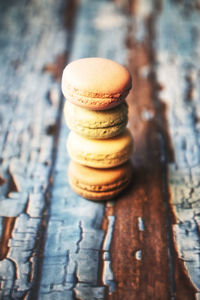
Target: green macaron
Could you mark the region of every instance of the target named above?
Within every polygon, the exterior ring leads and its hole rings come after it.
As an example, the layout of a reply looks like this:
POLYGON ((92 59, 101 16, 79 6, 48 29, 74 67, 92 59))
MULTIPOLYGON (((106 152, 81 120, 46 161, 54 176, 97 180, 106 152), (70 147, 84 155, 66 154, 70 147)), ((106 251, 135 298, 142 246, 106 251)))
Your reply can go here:
POLYGON ((125 129, 128 119, 128 106, 125 102, 115 107, 108 110, 95 110, 97 111, 87 109, 76 105, 66 100, 64 108, 64 116, 67 124, 69 128, 79 134, 89 138, 98 139, 105 139, 113 137, 118 135, 125 129))

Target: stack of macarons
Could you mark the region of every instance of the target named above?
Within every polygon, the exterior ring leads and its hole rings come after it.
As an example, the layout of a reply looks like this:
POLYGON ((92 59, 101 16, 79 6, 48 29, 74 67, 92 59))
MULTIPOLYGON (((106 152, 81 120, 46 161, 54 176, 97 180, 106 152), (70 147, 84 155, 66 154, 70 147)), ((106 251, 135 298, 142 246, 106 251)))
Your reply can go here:
POLYGON ((128 108, 125 99, 131 87, 132 82, 130 74, 125 67, 111 60, 102 58, 84 58, 72 62, 66 66, 63 72, 62 81, 62 90, 64 95, 67 100, 64 106, 64 114, 66 122, 71 131, 67 140, 67 149, 71 160, 68 171, 70 184, 73 190, 85 198, 92 200, 106 200, 111 199, 121 192, 129 184, 131 177, 131 164, 129 160, 133 150, 133 140, 129 129, 126 127, 128 119, 128 108))

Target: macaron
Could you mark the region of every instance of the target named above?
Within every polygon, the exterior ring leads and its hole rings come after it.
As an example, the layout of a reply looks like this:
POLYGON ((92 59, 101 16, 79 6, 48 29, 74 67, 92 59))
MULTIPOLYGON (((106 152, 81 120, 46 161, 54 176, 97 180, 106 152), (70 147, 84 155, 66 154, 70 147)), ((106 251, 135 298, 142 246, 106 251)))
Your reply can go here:
POLYGON ((86 108, 92 110, 106 110, 116 106, 122 102, 123 102, 132 86, 132 82, 130 74, 126 68, 120 64, 114 61, 104 58, 94 57, 92 58, 85 58, 73 61, 65 67, 62 77, 62 91, 66 99, 75 104, 86 108))
POLYGON ((112 138, 101 140, 103 139, 90 139, 77 134, 73 131, 71 131, 68 137, 67 142, 67 148, 70 158, 80 164, 96 168, 109 168, 117 166, 127 161, 130 157, 132 153, 133 149, 133 139, 129 130, 126 128, 121 134, 112 138))
POLYGON ((69 128, 74 131, 81 135, 91 138, 98 139, 105 139, 113 137, 120 134, 125 128, 128 120, 128 106, 125 102, 115 107, 108 110, 100 111, 89 110, 79 106, 75 105, 68 101, 66 101, 64 107, 64 114, 66 122, 69 128))
POLYGON ((113 198, 117 196, 121 192, 125 189, 130 182, 132 173, 132 168, 130 160, 124 164, 114 168, 106 169, 98 169, 92 168, 78 164, 74 161, 70 161, 68 170, 69 182, 73 190, 77 193, 83 197, 87 199, 100 201, 101 200, 108 200, 113 198))

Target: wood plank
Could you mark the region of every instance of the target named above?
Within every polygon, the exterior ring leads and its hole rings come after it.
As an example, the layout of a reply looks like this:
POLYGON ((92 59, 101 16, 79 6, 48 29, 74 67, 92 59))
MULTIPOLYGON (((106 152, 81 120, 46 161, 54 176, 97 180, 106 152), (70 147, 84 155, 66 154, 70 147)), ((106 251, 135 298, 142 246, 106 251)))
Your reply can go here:
POLYGON ((154 91, 156 84, 153 78, 153 71, 152 46, 151 42, 152 36, 150 20, 155 7, 148 7, 144 10, 145 2, 140 2, 135 8, 136 17, 132 19, 132 26, 129 27, 129 34, 127 40, 129 47, 129 64, 133 77, 134 88, 131 94, 128 98, 129 107, 130 125, 131 130, 135 139, 135 151, 133 155, 133 165, 135 170, 132 185, 126 194, 115 204, 116 226, 112 247, 112 258, 114 274, 118 284, 118 290, 109 299, 172 299, 174 290, 172 274, 171 276, 169 249, 171 248, 170 233, 166 225, 170 217, 165 208, 164 201, 168 201, 167 196, 164 192, 167 184, 163 179, 164 171, 162 167, 161 150, 161 142, 160 142, 162 131, 158 127, 158 115, 164 120, 164 113, 157 100, 154 91))
MULTIPOLYGON (((174 161, 170 162, 169 167, 170 195, 176 217, 176 221, 173 226, 174 236, 179 263, 184 264, 185 272, 197 291, 196 296, 199 300, 200 278, 199 247, 199 192, 200 168, 199 133, 199 82, 198 78, 199 70, 199 35, 200 31, 199 26, 200 19, 197 1, 185 3, 170 3, 170 1, 166 1, 156 24, 157 66, 156 71, 157 79, 162 88, 159 97, 167 106, 167 117, 170 135, 174 153, 174 161)), ((182 282, 177 285, 181 290, 182 282)))
MULTIPOLYGON (((106 217, 106 226, 102 229, 102 224, 105 207, 105 203, 101 203, 88 201, 78 196, 72 191, 67 182, 67 171, 69 159, 66 149, 66 140, 69 130, 62 118, 57 158, 53 174, 54 181, 51 193, 51 200, 49 214, 49 219, 44 256, 40 289, 40 299, 54 299, 59 295, 60 299, 73 299, 80 299, 84 300, 93 299, 106 299, 108 292, 112 292, 115 288, 115 284, 113 274, 111 267, 110 246, 115 220, 114 214, 106 217)), ((111 58, 124 64, 126 55, 123 41, 125 34, 127 23, 126 15, 120 12, 113 3, 105 1, 81 1, 79 9, 77 13, 77 22, 75 28, 73 46, 69 60, 73 60, 84 57, 99 56, 111 58), (117 41, 115 36, 118 36, 117 41)), ((112 206, 112 203, 106 204, 112 206)))
POLYGON ((62 57, 66 49, 66 30, 62 22, 63 16, 61 12, 65 7, 63 1, 49 1, 47 6, 46 2, 32 1, 22 1, 18 2, 8 1, 2 1, 0 10, 1 18, 0 41, 1 55, 0 62, 1 68, 0 109, 1 137, 0 135, 1 159, 0 174, 1 178, 0 205, 0 243, 1 247, 0 274, 0 299, 23 299, 30 296, 31 290, 38 278, 38 265, 42 239, 44 235, 46 217, 44 213, 48 204, 47 193, 50 183, 49 179, 54 161, 55 141, 55 134, 51 129, 56 127, 61 99, 60 94, 60 84, 52 79, 51 75, 44 72, 46 66, 62 57))

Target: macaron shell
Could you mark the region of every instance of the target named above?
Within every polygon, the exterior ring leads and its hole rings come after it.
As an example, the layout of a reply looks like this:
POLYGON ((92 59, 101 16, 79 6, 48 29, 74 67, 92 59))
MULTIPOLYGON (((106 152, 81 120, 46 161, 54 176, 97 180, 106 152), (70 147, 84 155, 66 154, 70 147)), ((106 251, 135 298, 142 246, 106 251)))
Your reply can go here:
POLYGON ((67 124, 70 129, 76 132, 81 135, 91 138, 98 139, 103 139, 113 137, 119 134, 123 131, 126 126, 128 119, 128 107, 126 103, 124 103, 114 108, 104 111, 92 111, 73 104, 66 100, 64 108, 64 116, 67 124))
POLYGON ((127 187, 130 181, 132 174, 132 166, 130 162, 128 162, 120 166, 114 168, 108 169, 96 169, 84 166, 78 164, 73 161, 71 161, 69 165, 68 173, 69 177, 69 181, 74 191, 85 198, 93 200, 107 200, 112 198, 118 194, 127 187))
POLYGON ((127 69, 118 63, 108 59, 94 57, 96 58, 85 58, 74 61, 66 66, 63 72, 62 81, 62 90, 65 98, 73 103, 90 109, 99 110, 107 109, 113 107, 117 105, 123 101, 127 95, 132 85, 131 76, 127 69))
POLYGON ((133 149, 133 140, 130 131, 126 128, 121 134, 113 138, 102 140, 89 139, 79 135, 72 131, 70 133, 67 140, 67 149, 69 154, 72 159, 79 163, 84 165, 89 166, 96 168, 109 168, 120 165, 129 159, 132 153, 133 149))

